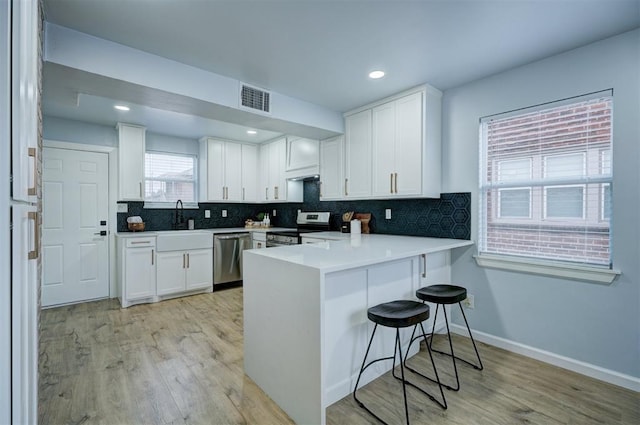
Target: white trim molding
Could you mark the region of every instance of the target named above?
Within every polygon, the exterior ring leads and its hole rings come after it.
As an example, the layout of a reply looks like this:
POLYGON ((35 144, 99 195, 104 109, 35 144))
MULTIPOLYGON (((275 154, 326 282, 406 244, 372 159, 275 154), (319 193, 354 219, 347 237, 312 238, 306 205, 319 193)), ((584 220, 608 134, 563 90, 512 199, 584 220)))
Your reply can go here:
POLYGON ((596 283, 603 284, 611 284, 616 277, 622 272, 602 267, 575 265, 552 261, 548 261, 499 255, 486 254, 474 255, 474 257, 478 266, 506 270, 528 273, 565 278, 596 283))
MULTIPOLYGON (((528 357, 602 381, 628 389, 633 391, 640 392, 640 378, 618 372, 574 359, 536 348, 503 338, 475 330, 471 330, 475 340, 518 354, 528 357)), ((455 324, 451 324, 451 331, 462 336, 468 337, 467 328, 463 326, 455 324)))

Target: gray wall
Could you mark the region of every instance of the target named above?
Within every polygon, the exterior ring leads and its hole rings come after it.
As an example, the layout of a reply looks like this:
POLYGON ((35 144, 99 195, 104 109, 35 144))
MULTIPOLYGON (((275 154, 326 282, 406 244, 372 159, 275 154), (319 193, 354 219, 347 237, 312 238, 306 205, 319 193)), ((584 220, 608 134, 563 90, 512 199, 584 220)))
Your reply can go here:
POLYGON ((43 137, 48 140, 86 144, 113 147, 118 147, 117 132, 115 127, 93 124, 72 120, 48 116, 43 116, 43 137))
MULTIPOLYGON (((45 116, 43 122, 43 126, 44 138, 48 140, 114 147, 118 147, 118 134, 115 127, 95 124, 55 117, 45 116)), ((187 139, 178 137, 147 132, 146 135, 146 149, 151 150, 187 154, 194 155, 198 155, 198 141, 193 139, 187 139)))
POLYGON ((465 284, 475 296, 475 310, 469 310, 469 319, 473 328, 489 334, 635 377, 640 377, 640 235, 638 229, 640 200, 640 29, 631 32, 453 89, 445 91, 443 101, 443 192, 472 192, 472 239, 477 240, 478 218, 478 126, 480 117, 609 88, 614 88, 613 197, 613 263, 623 273, 610 285, 606 285, 477 267, 470 251, 454 254, 453 279, 465 284))

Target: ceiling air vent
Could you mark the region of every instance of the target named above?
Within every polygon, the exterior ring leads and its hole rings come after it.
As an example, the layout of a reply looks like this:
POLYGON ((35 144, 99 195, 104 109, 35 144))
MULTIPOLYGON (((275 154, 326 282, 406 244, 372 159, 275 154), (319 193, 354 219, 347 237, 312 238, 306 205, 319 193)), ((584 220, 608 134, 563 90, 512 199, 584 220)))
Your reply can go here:
POLYGON ((241 105, 244 107, 268 113, 270 113, 270 93, 244 84, 242 84, 241 89, 241 105))

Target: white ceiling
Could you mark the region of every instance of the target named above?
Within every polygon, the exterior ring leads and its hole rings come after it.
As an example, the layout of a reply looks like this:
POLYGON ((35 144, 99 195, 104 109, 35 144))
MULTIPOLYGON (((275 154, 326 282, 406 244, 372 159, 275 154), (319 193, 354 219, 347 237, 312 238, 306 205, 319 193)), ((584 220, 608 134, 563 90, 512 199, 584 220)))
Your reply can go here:
MULTIPOLYGON (((293 1, 135 0, 44 0, 45 19, 50 22, 229 77, 273 91, 342 112, 426 82, 444 90, 640 27, 640 0, 499 0, 399 1, 299 0, 293 1), (388 74, 381 80, 368 80, 367 72, 380 68, 388 74)), ((47 114, 93 122, 106 121, 106 100, 90 99, 94 104, 81 115, 79 108, 64 110, 60 105, 69 99, 57 99, 55 90, 47 90, 60 82, 48 77, 45 65, 44 107, 47 114)), ((146 119, 152 120, 154 108, 146 108, 146 119)), ((201 121, 203 128, 220 124, 201 121)), ((188 125, 167 135, 187 131, 188 125)), ((164 114, 159 121, 171 119, 164 114)), ((64 78, 60 71, 54 78, 64 78)))

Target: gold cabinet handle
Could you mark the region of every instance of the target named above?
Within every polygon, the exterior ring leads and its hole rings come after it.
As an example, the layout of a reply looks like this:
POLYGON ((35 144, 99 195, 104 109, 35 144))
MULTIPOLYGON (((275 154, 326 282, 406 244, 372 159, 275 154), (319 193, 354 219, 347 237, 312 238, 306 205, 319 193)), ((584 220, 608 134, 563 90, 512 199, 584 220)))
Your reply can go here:
POLYGON ((40 236, 38 222, 38 212, 28 212, 28 219, 33 220, 34 224, 34 250, 28 252, 28 260, 38 259, 39 255, 40 236))
POLYGON ((189 253, 185 254, 187 255, 187 268, 190 268, 190 255, 189 253))
POLYGON ((266 187, 265 190, 265 199, 267 200, 269 199, 268 194, 268 187, 266 187))
POLYGON ((183 268, 186 268, 186 256, 183 252, 183 268))
POLYGON ((139 182, 139 194, 140 198, 143 198, 142 186, 142 182, 139 182))
POLYGON ((398 173, 394 173, 394 188, 396 195, 398 192, 398 187, 397 189, 398 181, 398 173))
POLYGON ((348 183, 348 178, 345 178, 344 190, 345 196, 348 196, 348 189, 347 191, 348 183))
POLYGON ((36 148, 28 148, 28 156, 32 158, 33 158, 33 187, 29 187, 27 192, 29 196, 35 196, 37 193, 36 186, 37 188, 37 158, 36 160, 37 153, 36 148))
POLYGON ((427 269, 426 258, 426 254, 421 254, 421 256, 423 260, 423 268, 422 277, 425 278, 426 278, 427 269))
POLYGON ((274 199, 279 199, 279 188, 278 186, 274 186, 274 199))
POLYGON ((151 265, 154 265, 154 249, 152 249, 151 252, 151 265))
POLYGON ((244 202, 245 198, 245 189, 243 186, 242 191, 242 199, 244 202))
POLYGON ((393 193, 393 173, 390 173, 390 193, 393 193))

